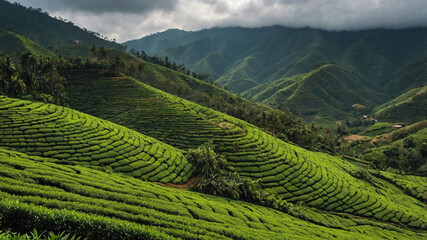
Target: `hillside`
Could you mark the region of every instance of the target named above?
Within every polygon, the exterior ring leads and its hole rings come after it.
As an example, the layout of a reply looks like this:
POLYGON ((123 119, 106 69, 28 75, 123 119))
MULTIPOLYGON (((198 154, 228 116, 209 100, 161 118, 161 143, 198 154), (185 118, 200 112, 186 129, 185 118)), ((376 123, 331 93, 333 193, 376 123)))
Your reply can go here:
POLYGON ((366 85, 375 90, 382 90, 389 94, 401 94, 407 87, 420 87, 426 80, 424 68, 427 51, 427 30, 423 28, 393 30, 377 29, 372 30, 332 32, 307 28, 295 29, 278 26, 273 27, 251 28, 234 27, 230 28, 214 28, 191 32, 172 30, 152 35, 142 39, 125 42, 129 49, 145 50, 149 53, 168 56, 170 60, 189 66, 193 71, 199 72, 210 73, 219 84, 226 85, 232 92, 241 92, 257 85, 311 71, 315 63, 335 61, 345 68, 355 73, 366 85), (416 77, 416 81, 412 80, 408 81, 408 74, 412 74, 416 77), (423 75, 416 74, 423 71, 423 75))
POLYGON ((60 48, 65 45, 67 45, 74 40, 78 40, 89 46, 93 44, 99 46, 106 46, 121 49, 120 45, 116 43, 104 40, 95 35, 76 26, 70 22, 65 22, 51 17, 40 10, 36 9, 28 9, 18 4, 14 3, 13 4, 5 0, 0 0, 0 30, 10 31, 26 37, 46 48, 60 48))
MULTIPOLYGON (((385 30, 381 29, 336 32, 307 28, 296 29, 279 26, 253 28, 233 27, 208 29, 192 32, 173 29, 125 43, 129 49, 85 28, 80 28, 60 17, 53 18, 40 9, 26 8, 19 4, 0 0, 0 181, 0 239, 26 239, 13 234, 33 234, 28 239, 93 239, 98 240, 132 239, 240 239, 350 239, 427 239, 427 100, 427 28, 385 30), (303 120, 329 125, 324 127, 303 120), (150 57, 133 49, 146 51, 150 57)), ((114 1, 86 12, 87 5, 76 1, 84 15, 96 14, 120 16, 124 19, 109 18, 118 24, 137 13, 121 7, 142 6, 142 14, 179 8, 184 3, 145 3, 133 4, 114 1)), ((107 22, 98 23, 116 32, 107 22)), ((158 26, 147 26, 147 31, 158 26)))
POLYGON ((427 87, 420 88, 415 88, 408 91, 394 99, 388 102, 373 109, 373 112, 378 120, 386 122, 402 123, 407 124, 411 124, 419 121, 426 120, 427 106, 427 87))
POLYGON ((54 57, 55 54, 48 50, 42 47, 36 43, 24 37, 18 35, 11 32, 5 31, 0 31, 0 52, 6 55, 11 57, 13 61, 20 62, 22 55, 26 52, 30 52, 32 55, 42 57, 54 57))
POLYGON ((268 191, 280 194, 283 198, 291 202, 303 201, 308 206, 334 211, 343 212, 369 217, 385 221, 402 221, 392 216, 402 216, 404 210, 411 219, 418 220, 410 225, 420 226, 425 223, 423 210, 417 206, 421 203, 407 197, 399 190, 380 180, 381 185, 369 183, 355 178, 349 173, 357 171, 358 167, 335 157, 326 154, 310 152, 286 143, 267 134, 252 125, 237 119, 154 89, 133 79, 124 76, 109 78, 85 78, 81 77, 70 80, 68 92, 72 100, 70 106, 93 115, 109 120, 150 136, 182 149, 195 146, 211 139, 217 147, 217 150, 228 158, 227 167, 232 171, 236 171, 241 175, 260 180, 261 185, 268 191), (377 186, 388 186, 379 190, 388 197, 377 194, 377 186), (401 205, 403 200, 412 207, 408 208, 401 205), (418 209, 416 214, 412 209, 418 209), (389 206, 384 208, 379 206, 389 206))
POLYGON ((356 113, 360 111, 351 107, 355 104, 360 104, 366 106, 368 112, 370 106, 381 102, 386 96, 368 89, 357 79, 349 72, 337 65, 329 64, 320 67, 308 73, 300 74, 290 78, 281 79, 261 85, 243 93, 247 97, 255 101, 264 103, 278 108, 284 110, 288 108, 293 112, 301 115, 307 120, 311 121, 320 119, 332 121, 339 120, 356 113))
POLYGON ((0 211, 3 227, 10 228, 14 231, 28 232, 35 228, 39 231, 69 232, 92 239, 164 239, 282 239, 333 239, 362 239, 366 238, 375 239, 418 239, 425 238, 426 234, 386 224, 371 222, 361 219, 346 219, 342 217, 312 212, 323 221, 341 227, 326 227, 305 221, 274 210, 249 203, 211 196, 194 192, 163 187, 126 176, 98 171, 80 166, 66 166, 57 164, 53 159, 29 156, 24 154, 6 150, 0 148, 0 178, 2 182, 0 186, 0 211))
MULTIPOLYGON (((220 97, 225 100, 232 99, 237 102, 250 104, 251 106, 262 109, 268 109, 267 107, 261 106, 229 92, 222 88, 201 80, 197 79, 193 77, 156 64, 145 61, 121 50, 106 48, 106 65, 111 65, 118 59, 124 63, 124 68, 119 71, 127 74, 144 83, 167 92, 203 105, 208 106, 212 99, 216 96, 220 97), (129 70, 130 66, 134 67, 135 71, 131 72, 129 70)), ((95 53, 92 53, 89 47, 81 44, 71 44, 61 48, 59 55, 64 57, 81 58, 83 62, 88 58, 92 61, 101 61, 100 48, 96 48, 95 53)), ((71 75, 77 75, 73 78, 81 77, 81 72, 77 71, 71 75)))
POLYGON ((69 164, 89 166, 102 169, 109 169, 115 172, 121 172, 136 177, 153 181, 182 183, 187 181, 193 172, 192 166, 183 155, 181 151, 144 135, 104 120, 99 119, 70 109, 48 104, 36 103, 3 97, 0 97, 0 147, 8 148, 36 156, 41 156, 58 159, 62 164, 69 164))
MULTIPOLYGON (((427 153, 426 149, 427 145, 427 120, 423 120, 404 127, 400 124, 396 124, 384 122, 378 122, 370 126, 365 130, 359 133, 361 135, 354 135, 345 137, 340 141, 345 147, 341 153, 350 155, 355 154, 360 158, 365 160, 371 166, 375 168, 384 170, 389 168, 398 169, 405 172, 410 172, 422 176, 426 176, 427 170, 427 153)), ((413 193, 412 190, 405 189, 405 191, 425 201, 427 196, 420 186, 420 194, 413 193)), ((398 176, 398 174, 392 178, 405 178, 405 176, 398 176)), ((413 186, 415 184, 409 184, 413 186)))

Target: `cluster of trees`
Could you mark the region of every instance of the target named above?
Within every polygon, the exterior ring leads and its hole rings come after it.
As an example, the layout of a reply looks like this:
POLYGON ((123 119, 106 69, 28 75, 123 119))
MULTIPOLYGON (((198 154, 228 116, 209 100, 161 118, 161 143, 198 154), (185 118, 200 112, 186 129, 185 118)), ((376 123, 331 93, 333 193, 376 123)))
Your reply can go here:
POLYGON ((170 62, 168 57, 164 57, 164 58, 156 56, 149 56, 143 51, 140 52, 134 49, 131 49, 130 52, 133 55, 139 58, 148 62, 160 65, 179 72, 193 77, 197 79, 211 83, 213 83, 213 81, 210 74, 200 73, 193 72, 189 69, 183 64, 178 64, 175 62, 170 62))
POLYGON ((217 154, 214 150, 215 146, 210 142, 208 142, 195 149, 187 149, 187 159, 194 164, 198 171, 202 176, 201 179, 193 189, 197 191, 213 195, 226 197, 238 200, 242 200, 273 208, 294 215, 296 208, 291 204, 277 194, 271 194, 261 188, 260 180, 254 180, 250 178, 240 176, 237 172, 232 172, 226 169, 227 160, 223 155, 217 154))
POLYGON ((416 172, 420 166, 426 164, 427 154, 427 144, 423 143, 418 145, 414 140, 412 136, 407 136, 409 137, 404 138, 402 142, 398 142, 380 149, 375 149, 368 153, 363 156, 363 158, 371 163, 373 167, 384 170, 388 168, 392 168, 400 170, 406 172, 416 172))
POLYGON ((65 102, 65 89, 66 79, 59 72, 59 68, 63 67, 66 63, 63 59, 55 58, 40 58, 33 55, 28 51, 21 56, 21 62, 19 63, 13 62, 11 58, 9 57, 0 56, 0 91, 4 94, 10 97, 22 97, 22 98, 54 103, 62 106, 65 102))

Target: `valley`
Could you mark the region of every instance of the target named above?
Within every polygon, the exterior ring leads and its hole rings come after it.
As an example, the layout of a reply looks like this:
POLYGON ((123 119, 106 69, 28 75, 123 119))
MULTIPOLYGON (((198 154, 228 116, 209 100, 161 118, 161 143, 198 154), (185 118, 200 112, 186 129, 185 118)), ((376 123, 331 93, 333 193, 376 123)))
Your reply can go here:
POLYGON ((361 239, 427 239, 427 109, 426 88, 427 31, 425 27, 396 29, 374 29, 351 31, 328 31, 319 29, 276 26, 252 28, 240 27, 217 27, 196 31, 172 29, 120 44, 60 17, 52 17, 42 10, 0 0, 0 239, 361 239))

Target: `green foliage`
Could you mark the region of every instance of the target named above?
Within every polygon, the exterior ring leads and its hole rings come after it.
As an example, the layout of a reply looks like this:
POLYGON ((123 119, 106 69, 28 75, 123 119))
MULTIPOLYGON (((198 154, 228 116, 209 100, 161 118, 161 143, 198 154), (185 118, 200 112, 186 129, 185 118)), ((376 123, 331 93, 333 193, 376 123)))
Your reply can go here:
POLYGON ((236 27, 207 29, 195 32, 188 32, 177 30, 170 30, 125 43, 128 47, 154 55, 166 56, 171 60, 191 66, 193 71, 210 73, 216 82, 227 86, 232 92, 242 92, 253 86, 311 71, 314 65, 319 62, 337 62, 342 66, 350 70, 351 75, 360 76, 361 83, 365 84, 371 88, 395 94, 408 88, 419 87, 425 84, 425 52, 423 46, 426 33, 426 28, 401 29, 397 30, 373 29, 368 31, 334 32, 306 28, 302 29, 295 29, 279 26, 257 28, 244 28, 236 27), (400 36, 406 36, 403 40, 400 36))
POLYGON ((19 97, 27 95, 23 98, 35 100, 49 101, 61 105, 65 103, 65 89, 66 79, 58 73, 58 68, 63 67, 65 64, 62 59, 52 58, 45 59, 36 57, 29 52, 25 52, 21 57, 21 64, 14 63, 9 57, 4 58, 0 55, 0 91, 10 97, 19 97))
MULTIPOLYGON (((242 177, 237 173, 224 170, 214 172, 202 178, 200 182, 195 186, 195 190, 205 193, 218 196, 222 196, 227 197, 238 200, 243 200, 256 203, 260 203, 268 194, 267 192, 263 191, 259 181, 250 179, 251 178, 242 177)), ((270 205, 265 204, 266 206, 270 205)))
MULTIPOLYGON (((14 232, 29 233, 35 228, 40 232, 66 233, 91 239, 228 239, 283 239, 284 234, 293 239, 304 239, 308 237, 315 239, 321 239, 333 237, 347 239, 368 237, 374 239, 385 237, 393 237, 409 239, 417 239, 425 237, 425 233, 412 231, 387 224, 381 224, 374 221, 343 217, 337 215, 316 213, 309 209, 294 206, 292 211, 306 216, 316 224, 296 218, 275 210, 245 202, 222 198, 194 192, 163 187, 122 175, 107 173, 78 166, 65 166, 54 163, 52 159, 33 157, 20 153, 0 149, 0 198, 0 227, 14 232), (325 227, 327 222, 331 227, 325 227)), ((267 200, 277 202, 278 206, 286 204, 278 195, 267 200)))
POLYGON ((217 173, 222 169, 223 169, 227 161, 225 156, 218 154, 214 151, 214 147, 211 142, 208 142, 204 144, 195 149, 188 149, 186 156, 189 162, 193 163, 197 170, 206 178, 217 173))
POLYGON ((373 167, 380 169, 384 169, 383 170, 387 168, 387 157, 383 152, 375 150, 374 150, 370 152, 364 155, 363 154, 363 159, 371 163, 373 167))
POLYGON ((27 234, 23 234, 11 232, 10 230, 8 231, 1 231, 0 229, 0 239, 5 240, 77 240, 82 239, 79 237, 74 236, 76 235, 67 234, 64 232, 57 234, 50 232, 46 234, 42 233, 39 234, 36 229, 33 229, 33 231, 27 234))
POLYGON ((368 170, 364 168, 360 168, 360 169, 355 170, 357 171, 352 172, 352 176, 353 176, 359 179, 362 179, 367 181, 371 180, 372 177, 368 170))
POLYGON ((412 124, 420 121, 425 120, 425 113, 427 110, 427 86, 416 88, 412 89, 393 99, 387 102, 380 106, 376 107, 373 111, 377 119, 381 121, 396 122, 408 124, 412 124))
POLYGON ((182 151, 144 135, 114 124, 70 109, 54 105, 31 102, 0 96, 0 112, 2 116, 0 120, 0 146, 6 147, 30 154, 58 159, 66 164, 87 165, 101 169, 125 173, 132 176, 153 181, 182 183, 186 181, 194 171, 192 164, 183 156, 182 151))
POLYGON ((0 30, 0 52, 12 58, 13 61, 18 62, 21 60, 21 56, 26 52, 30 52, 32 55, 37 56, 41 58, 49 58, 56 57, 54 53, 42 47, 36 43, 22 36, 12 33, 12 32, 0 30))
MULTIPOLYGON (((413 215, 417 215, 412 209, 419 209, 415 203, 405 207, 410 200, 391 202, 378 193, 378 186, 368 182, 354 178, 348 173, 358 169, 348 162, 326 154, 310 152, 282 141, 262 131, 255 126, 248 123, 155 89, 130 78, 96 78, 91 75, 80 75, 69 88, 73 94, 74 103, 69 104, 83 111, 116 122, 182 149, 194 148, 209 140, 213 140, 216 147, 214 151, 227 157, 226 171, 237 172, 239 176, 248 178, 253 180, 260 179, 259 183, 265 191, 278 194, 291 204, 302 200, 309 207, 356 214, 367 217, 382 220, 383 216, 374 217, 373 211, 377 208, 386 215, 407 211, 413 215), (358 205, 374 200, 378 202, 377 207, 361 212, 358 205), (104 99, 97 99, 97 95, 110 96, 104 99), (121 88, 124 94, 117 94, 117 88, 121 88), (380 209, 382 205, 388 205, 388 209, 380 209), (88 82, 87 78, 93 79, 88 82)), ((389 193, 404 199, 408 196, 401 192, 389 193)), ((276 118, 280 114, 268 116, 273 122, 281 118, 276 118)), ((223 178, 218 177, 219 181, 223 178)))
POLYGON ((246 96, 256 101, 284 110, 288 108, 294 113, 300 115, 307 121, 316 121, 320 122, 325 121, 333 122, 344 119, 346 117, 351 117, 356 114, 366 113, 368 110, 360 110, 351 106, 358 104, 369 105, 373 103, 379 103, 386 99, 384 95, 369 89, 359 83, 360 80, 353 76, 345 69, 335 64, 325 64, 312 71, 294 76, 290 78, 285 78, 263 84, 243 93, 246 96))
POLYGON ((86 44, 89 46, 93 44, 100 46, 105 46, 122 49, 121 45, 106 39, 98 33, 86 29, 82 29, 78 27, 73 23, 61 17, 54 18, 50 16, 45 12, 38 8, 37 9, 30 7, 28 8, 23 6, 19 3, 11 3, 4 0, 0 0, 0 29, 6 29, 11 30, 16 33, 22 35, 43 46, 43 47, 55 49, 72 43, 76 40, 78 40, 80 44, 86 44))

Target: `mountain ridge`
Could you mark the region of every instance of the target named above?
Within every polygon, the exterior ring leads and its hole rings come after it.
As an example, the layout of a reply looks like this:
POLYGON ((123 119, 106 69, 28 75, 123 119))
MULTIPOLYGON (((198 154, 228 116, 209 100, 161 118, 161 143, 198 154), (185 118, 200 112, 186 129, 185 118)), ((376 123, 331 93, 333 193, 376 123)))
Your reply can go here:
MULTIPOLYGON (((345 68, 355 72, 366 84, 370 84, 378 90, 389 79, 396 79, 392 70, 414 56, 425 56, 427 49, 424 45, 427 41, 427 28, 415 28, 396 30, 381 29, 354 31, 327 31, 318 29, 302 28, 293 29, 280 26, 252 28, 235 27, 206 29, 194 32, 182 32, 174 39, 169 37, 168 44, 161 49, 158 44, 153 54, 167 56, 173 61, 185 64, 195 71, 200 72, 210 73, 219 84, 228 85, 232 82, 239 81, 232 76, 250 76, 249 72, 253 68, 248 66, 248 70, 240 67, 238 71, 232 66, 239 66, 238 62, 250 56, 265 64, 267 69, 250 78, 251 82, 262 83, 310 71, 313 65, 319 61, 324 62, 336 61, 345 68), (222 66, 218 69, 212 68, 211 58, 215 59, 217 65, 222 66), (235 74, 227 76, 226 72, 235 74)), ((123 43, 129 47, 138 50, 150 49, 150 44, 142 38, 141 42, 144 46, 138 44, 138 40, 123 43)), ((384 90, 388 93, 395 94, 401 93, 401 90, 387 86, 384 90)), ((232 85, 228 88, 234 92, 241 92, 247 89, 232 85)), ((157 37, 162 37, 162 32, 149 37, 151 42, 157 37)), ((173 31, 167 33, 173 36, 173 31)))

